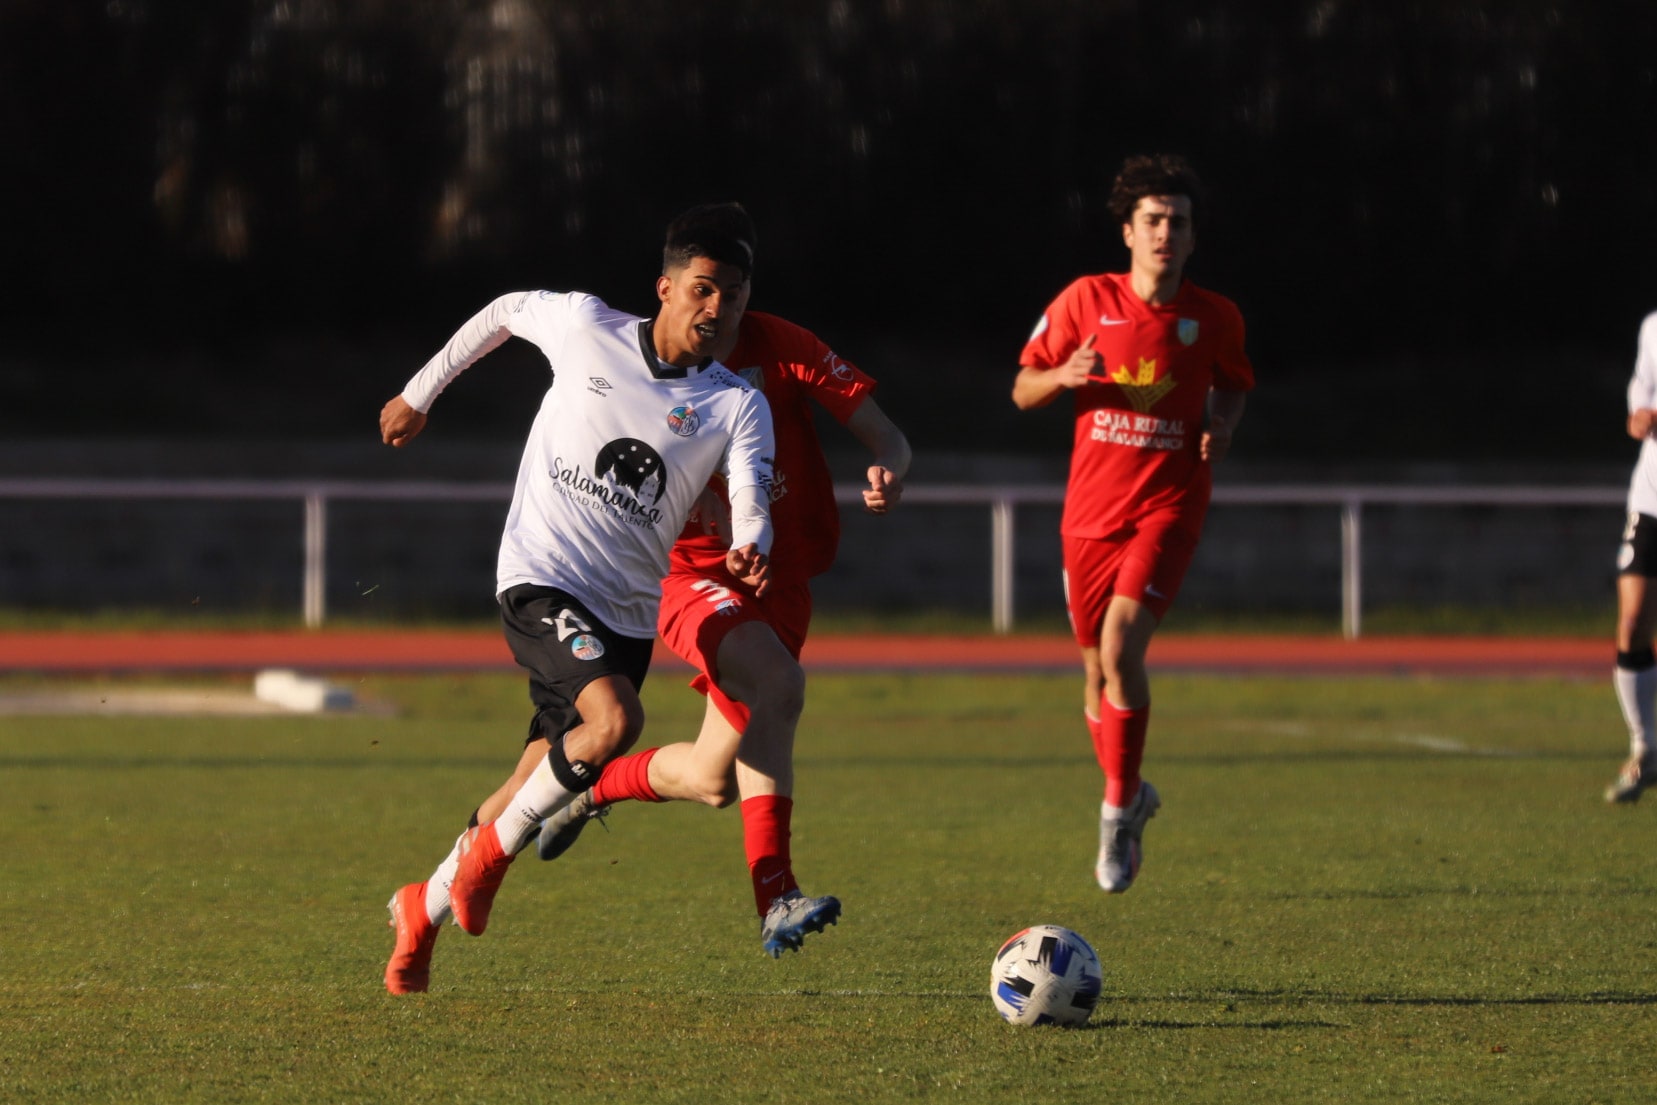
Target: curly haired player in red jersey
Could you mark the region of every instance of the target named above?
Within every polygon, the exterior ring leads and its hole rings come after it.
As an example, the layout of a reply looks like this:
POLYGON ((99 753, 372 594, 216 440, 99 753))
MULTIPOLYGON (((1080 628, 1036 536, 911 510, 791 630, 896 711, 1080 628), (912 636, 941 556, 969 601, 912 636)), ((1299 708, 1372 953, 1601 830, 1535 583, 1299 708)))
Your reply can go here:
POLYGON ((1043 407, 1067 392, 1076 400, 1073 451, 1061 528, 1067 608, 1083 660, 1085 714, 1104 779, 1096 878, 1104 891, 1118 893, 1129 889, 1141 864, 1143 827, 1161 805, 1155 787, 1139 778, 1151 701, 1145 658, 1152 635, 1174 600, 1197 546, 1211 495, 1211 465, 1226 455, 1255 378, 1244 348, 1243 318, 1233 302, 1183 279, 1203 198, 1199 179, 1182 157, 1159 155, 1128 158, 1114 182, 1109 203, 1131 257, 1129 272, 1084 276, 1067 286, 1047 308, 1023 350, 1011 397, 1020 410, 1043 407))

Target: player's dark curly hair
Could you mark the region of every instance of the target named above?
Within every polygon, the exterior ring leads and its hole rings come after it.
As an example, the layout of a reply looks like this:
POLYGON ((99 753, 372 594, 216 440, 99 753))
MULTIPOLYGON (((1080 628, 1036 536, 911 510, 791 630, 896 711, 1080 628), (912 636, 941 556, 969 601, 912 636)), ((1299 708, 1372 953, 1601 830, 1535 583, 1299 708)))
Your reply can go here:
POLYGON ((1199 177, 1183 157, 1171 154, 1133 156, 1127 158, 1113 183, 1108 202, 1109 211, 1119 224, 1130 223, 1139 200, 1145 196, 1184 195, 1191 200, 1193 223, 1204 204, 1203 189, 1199 177))
POLYGON ((698 257, 737 267, 745 277, 752 277, 757 234, 753 220, 739 203, 729 202, 695 206, 678 216, 668 225, 663 253, 663 271, 681 267, 698 257))

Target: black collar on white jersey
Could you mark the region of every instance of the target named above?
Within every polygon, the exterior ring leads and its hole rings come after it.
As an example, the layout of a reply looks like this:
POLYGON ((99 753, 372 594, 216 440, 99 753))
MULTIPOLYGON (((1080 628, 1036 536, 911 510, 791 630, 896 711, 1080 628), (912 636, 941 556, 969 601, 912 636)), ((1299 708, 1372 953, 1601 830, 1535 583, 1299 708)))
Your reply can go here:
MULTIPOLYGON (((656 379, 683 379, 689 374, 689 369, 664 362, 658 355, 653 340, 653 320, 646 319, 641 321, 639 328, 640 348, 647 368, 656 379)), ((705 357, 697 365, 698 372, 707 368, 713 363, 713 358, 705 357)))

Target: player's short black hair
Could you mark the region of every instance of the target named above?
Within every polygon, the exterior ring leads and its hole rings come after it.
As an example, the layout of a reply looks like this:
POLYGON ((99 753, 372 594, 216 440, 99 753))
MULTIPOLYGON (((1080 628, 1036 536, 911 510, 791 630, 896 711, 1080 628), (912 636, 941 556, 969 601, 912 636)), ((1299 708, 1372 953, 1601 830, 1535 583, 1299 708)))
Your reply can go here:
POLYGON ((1113 183, 1108 202, 1110 212, 1120 225, 1131 222, 1139 200, 1147 196, 1184 195, 1191 200, 1193 223, 1204 205, 1205 199, 1201 182, 1196 173, 1183 157, 1173 154, 1134 155, 1126 159, 1113 183))
POLYGON ((738 202, 697 205, 678 216, 668 225, 663 253, 663 272, 682 266, 697 258, 704 258, 738 268, 745 277, 752 277, 757 234, 753 220, 738 202))

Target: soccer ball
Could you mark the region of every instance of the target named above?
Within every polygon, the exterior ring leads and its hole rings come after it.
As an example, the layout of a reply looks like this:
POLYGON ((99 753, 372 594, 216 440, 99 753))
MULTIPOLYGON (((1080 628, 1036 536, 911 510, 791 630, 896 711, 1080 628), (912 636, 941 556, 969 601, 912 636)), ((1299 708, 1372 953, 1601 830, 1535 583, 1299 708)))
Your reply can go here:
POLYGON ((1007 1022, 1018 1025, 1081 1025, 1093 1012, 1102 987, 1102 972, 1098 957, 1086 940, 1072 930, 1056 925, 1035 925, 1016 934, 1003 944, 992 963, 990 995, 998 1012, 1007 1022))

